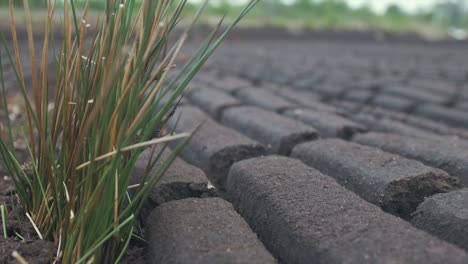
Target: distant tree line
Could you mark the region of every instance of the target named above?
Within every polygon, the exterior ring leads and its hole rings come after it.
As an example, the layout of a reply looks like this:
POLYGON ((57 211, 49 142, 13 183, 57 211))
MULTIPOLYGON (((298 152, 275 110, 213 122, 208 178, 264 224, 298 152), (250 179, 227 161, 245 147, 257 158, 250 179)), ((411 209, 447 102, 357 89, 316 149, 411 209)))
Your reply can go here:
POLYGON ((383 15, 377 15, 367 5, 356 9, 351 8, 344 0, 296 0, 286 6, 281 0, 262 0, 272 15, 288 15, 293 16, 306 13, 310 16, 318 17, 322 16, 334 16, 339 19, 355 17, 371 19, 373 17, 385 17, 399 23, 403 23, 410 20, 417 20, 423 22, 434 22, 464 27, 468 26, 468 5, 465 0, 459 0, 455 1, 451 0, 439 1, 432 10, 420 10, 415 13, 408 13, 395 4, 389 5, 383 15))
MULTIPOLYGON (((294 0, 287 5, 281 0, 262 0, 261 4, 254 9, 252 13, 261 14, 266 17, 276 16, 286 18, 296 18, 300 17, 309 18, 323 18, 331 24, 357 19, 372 22, 378 17, 382 17, 397 24, 402 25, 411 21, 429 22, 464 27, 468 27, 468 15, 466 7, 465 0, 449 1, 451 0, 439 1, 433 10, 424 11, 422 10, 414 14, 410 14, 406 12, 397 5, 389 5, 384 15, 377 15, 367 5, 356 9, 351 8, 344 0, 294 0)), ((236 7, 231 0, 219 0, 217 1, 211 1, 207 11, 215 14, 224 15, 236 7)), ((104 9, 106 5, 106 0, 90 0, 90 7, 96 9, 104 9)), ((28 0, 31 7, 45 7, 48 0, 28 0)), ((83 6, 86 0, 73 0, 77 6, 83 6)), ((23 0, 12 0, 16 6, 23 6, 23 0)), ((189 10, 195 10, 196 5, 189 2, 190 7, 189 10)), ((0 0, 0 5, 8 4, 9 0, 0 0)), ((68 0, 56 1, 59 3, 68 0)), ((140 3, 143 0, 135 0, 140 3)))
MULTIPOLYGON (((34 7, 43 7, 47 6, 47 1, 49 0, 28 0, 28 2, 29 6, 34 7)), ((14 6, 18 6, 22 7, 23 5, 23 0, 13 0, 13 2, 14 6)), ((0 0, 0 5, 2 5, 4 6, 9 4, 9 0, 0 0)))

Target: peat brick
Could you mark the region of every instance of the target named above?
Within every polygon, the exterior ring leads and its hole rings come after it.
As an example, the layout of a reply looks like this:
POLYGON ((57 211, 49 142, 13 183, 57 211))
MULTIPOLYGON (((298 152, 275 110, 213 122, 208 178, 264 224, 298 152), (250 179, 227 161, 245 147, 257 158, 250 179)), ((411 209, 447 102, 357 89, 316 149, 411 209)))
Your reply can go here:
POLYGON ((465 141, 449 138, 435 139, 411 137, 394 134, 378 133, 357 134, 352 140, 358 143, 380 148, 386 151, 400 155, 410 159, 418 160, 430 166, 444 170, 453 176, 458 177, 466 187, 468 184, 468 153, 466 149, 465 141))
POLYGON ((294 88, 301 89, 310 89, 316 85, 316 80, 305 77, 307 78, 296 77, 291 80, 290 83, 294 88))
POLYGON ((203 88, 205 89, 200 89, 189 94, 189 98, 191 102, 210 114, 213 118, 217 120, 221 117, 221 113, 225 108, 238 105, 241 105, 241 102, 232 96, 222 91, 217 90, 209 88, 203 88))
POLYGON ((289 101, 298 104, 302 106, 307 106, 315 102, 320 101, 320 95, 317 94, 309 91, 299 90, 295 90, 292 88, 288 87, 286 88, 279 88, 275 90, 275 93, 279 95, 289 101))
POLYGON ((413 87, 395 86, 389 86, 383 89, 383 93, 398 96, 405 98, 410 99, 418 103, 442 104, 444 104, 448 99, 440 96, 433 93, 429 93, 425 90, 418 88, 413 87))
POLYGON ((346 91, 344 86, 343 85, 331 84, 320 84, 322 85, 318 85, 314 90, 314 92, 316 92, 320 94, 321 96, 329 99, 334 98, 340 98, 343 94, 346 91))
POLYGON ((249 104, 253 105, 269 110, 277 112, 285 111, 284 110, 296 107, 296 104, 292 103, 289 101, 277 95, 276 95, 269 91, 263 89, 253 88, 248 88, 246 89, 242 89, 238 90, 235 94, 239 99, 249 104))
POLYGON ((451 135, 459 137, 464 139, 468 139, 468 131, 464 129, 460 128, 454 128, 442 123, 425 118, 414 116, 407 116, 404 121, 409 125, 425 130, 436 133, 446 135, 451 135))
MULTIPOLYGON (((347 85, 346 86, 347 89, 358 90, 358 89, 363 90, 371 90, 373 91, 378 90, 381 85, 381 81, 373 78, 371 79, 363 79, 354 81, 354 82, 347 85)), ((361 77, 363 76, 359 76, 359 78, 361 77)))
POLYGON ((438 137, 434 133, 427 132, 421 129, 415 128, 399 121, 398 121, 383 117, 375 117, 375 116, 363 113, 358 113, 349 116, 352 120, 361 124, 369 128, 369 130, 379 132, 390 132, 403 135, 418 137, 438 137))
POLYGON ((286 86, 287 85, 278 85, 277 83, 273 82, 265 81, 260 82, 262 83, 257 84, 257 87, 263 90, 267 90, 275 92, 280 90, 284 90, 288 91, 289 90, 294 89, 294 88, 286 86))
MULTIPOLYGON (((264 155, 266 151, 264 146, 234 130, 228 128, 219 124, 211 119, 198 108, 189 106, 184 106, 177 109, 181 113, 178 124, 176 118, 172 118, 168 123, 170 128, 174 128, 177 122, 176 132, 193 132, 199 125, 203 124, 193 137, 187 144, 181 152, 182 158, 188 162, 204 170, 210 180, 219 187, 223 186, 225 178, 231 165, 235 162, 244 159, 257 156, 264 155)), ((173 147, 178 142, 170 142, 173 147)))
POLYGON ((251 82, 247 80, 233 76, 221 76, 220 78, 211 83, 213 87, 223 90, 229 93, 232 93, 239 89, 241 89, 252 86, 251 82))
POLYGON ((291 102, 307 108, 313 110, 320 112, 341 113, 336 107, 320 102, 320 96, 312 92, 296 90, 286 89, 280 89, 275 92, 285 98, 291 102))
POLYGON ((337 100, 333 100, 329 102, 332 106, 337 108, 339 111, 343 112, 345 116, 354 113, 358 113, 362 110, 360 109, 364 107, 368 108, 365 105, 352 102, 348 101, 337 100))
POLYGON ((190 83, 194 82, 202 84, 203 84, 207 87, 212 85, 211 84, 215 82, 216 78, 216 74, 209 73, 203 72, 199 72, 199 73, 195 75, 192 79, 190 83))
POLYGON ((190 198, 166 203, 154 209, 147 221, 146 229, 148 234, 148 257, 149 263, 185 263, 189 264, 196 263, 256 263, 260 264, 267 263, 277 263, 274 258, 257 238, 243 218, 234 210, 231 204, 219 198, 212 198, 198 199, 190 198))
POLYGON ((269 249, 283 263, 402 263, 467 263, 468 256, 463 250, 440 240, 414 227, 409 223, 397 217, 387 214, 374 205, 368 203, 350 191, 345 189, 330 177, 322 174, 297 160, 285 157, 267 156, 242 161, 233 165, 228 176, 227 188, 229 196, 236 208, 269 249))
POLYGON ((366 128, 358 124, 343 117, 330 113, 318 112, 306 109, 297 109, 293 110, 287 110, 283 114, 303 122, 312 126, 317 129, 322 137, 338 137, 346 139, 350 139, 355 133, 361 133, 366 131, 366 128))
POLYGON ((415 109, 414 114, 421 116, 441 122, 445 123, 451 126, 457 127, 468 128, 468 116, 465 111, 457 110, 435 105, 426 104, 420 106, 415 109))
POLYGON ((468 111, 468 102, 464 101, 462 102, 460 102, 456 104, 456 108, 459 110, 464 111, 468 111))
MULTIPOLYGON (((380 119, 386 120, 379 123, 388 123, 381 126, 383 130, 377 129, 374 130, 383 132, 388 131, 394 132, 398 134, 404 134, 418 136, 416 133, 424 134, 424 136, 430 136, 430 134, 438 134, 452 136, 456 136, 461 138, 468 139, 468 131, 451 127, 439 122, 434 121, 426 118, 415 116, 389 110, 361 105, 354 104, 350 102, 338 101, 333 103, 349 112, 356 114, 348 117, 358 122, 362 115, 366 115, 371 118, 364 118, 363 125, 367 122, 375 123, 380 119)), ((380 127, 380 124, 374 127, 380 127)), ((371 128, 373 125, 367 125, 371 128)))
POLYGON ((324 103, 320 102, 316 101, 318 102, 314 102, 306 106, 308 109, 320 112, 327 112, 336 114, 341 115, 343 115, 343 112, 339 109, 337 107, 324 103))
POLYGON ((387 94, 380 94, 376 96, 375 96, 370 103, 372 105, 387 109, 394 110, 392 111, 404 112, 408 111, 413 104, 413 101, 410 100, 405 98, 400 97, 387 94))
MULTIPOLYGON (((210 187, 209 182, 204 172, 200 169, 187 163, 177 156, 159 181, 155 188, 149 195, 150 202, 153 207, 169 201, 193 197, 216 196, 216 191, 214 188, 210 187)), ((144 176, 149 162, 160 155, 149 175, 155 174, 161 164, 169 158, 172 152, 167 146, 163 151, 162 147, 157 146, 143 151, 137 160, 132 175, 132 183, 142 183, 144 180, 144 176)))
POLYGON ((269 146, 269 153, 274 153, 284 155, 289 155, 293 147, 298 144, 318 138, 319 134, 314 128, 296 120, 271 112, 255 107, 245 106, 247 107, 235 107, 227 109, 223 112, 222 123, 238 130, 244 134, 261 143, 269 146))
POLYGON ((337 139, 326 139, 299 145, 294 149, 291 156, 299 159, 308 165, 322 172, 335 178, 339 183, 368 201, 379 206, 385 211, 404 218, 409 218, 410 214, 415 211, 416 207, 427 197, 437 193, 450 191, 458 187, 458 179, 450 176, 444 171, 429 167, 417 161, 408 159, 392 154, 384 152, 379 149, 337 139))
POLYGON ((351 90, 346 93, 344 97, 344 99, 354 102, 359 103, 366 103, 370 100, 372 99, 373 93, 372 91, 360 89, 358 90, 351 90))
POLYGON ((305 107, 311 110, 317 111, 320 112, 326 112, 333 113, 341 115, 343 114, 343 112, 337 108, 331 105, 316 101, 317 102, 313 102, 305 107))
POLYGON ((427 231, 437 236, 442 239, 453 243, 466 250, 468 250, 468 188, 463 189, 442 194, 437 194, 426 199, 418 208, 411 221, 416 227, 427 231))
POLYGON ((196 91, 196 90, 208 87, 208 85, 202 82, 196 81, 190 81, 192 82, 188 83, 185 89, 185 91, 190 92, 196 91))
POLYGON ((449 82, 442 80, 438 80, 418 79, 413 79, 409 81, 411 85, 420 89, 424 90, 444 96, 448 97, 451 96, 456 93, 457 89, 457 87, 449 82))
POLYGON ((195 75, 193 81, 205 84, 205 87, 220 89, 225 91, 229 93, 238 89, 251 86, 251 83, 248 81, 238 77, 230 75, 223 75, 218 72, 213 72, 209 73, 203 72, 203 73, 195 75))

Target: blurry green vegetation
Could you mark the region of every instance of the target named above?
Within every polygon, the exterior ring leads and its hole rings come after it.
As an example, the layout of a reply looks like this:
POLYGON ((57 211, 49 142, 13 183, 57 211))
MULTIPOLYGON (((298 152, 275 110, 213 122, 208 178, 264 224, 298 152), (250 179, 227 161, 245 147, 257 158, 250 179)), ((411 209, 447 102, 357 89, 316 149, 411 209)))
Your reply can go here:
MULTIPOLYGON (((31 7, 45 7, 47 4, 47 0, 29 0, 28 2, 31 7)), ((14 0, 12 1, 14 5, 14 6, 23 7, 23 0, 14 0)), ((4 7, 8 7, 9 1, 10 0, 1 0, 0 3, 1 6, 4 7)))
MULTIPOLYGON (((396 5, 389 6, 384 14, 377 14, 368 7, 364 6, 356 9, 351 8, 342 0, 293 0, 288 6, 280 0, 263 0, 244 20, 240 25, 247 26, 275 26, 293 28, 326 29, 354 29, 361 30, 372 29, 402 32, 407 31, 416 31, 429 34, 444 32, 453 27, 462 28, 468 28, 468 12, 461 7, 462 1, 457 2, 451 1, 442 1, 434 10, 422 11, 412 14, 407 13, 396 5)), ((240 11, 241 6, 235 5, 236 1, 228 0, 211 1, 206 11, 208 15, 204 17, 202 23, 211 24, 222 16, 226 16, 226 20, 233 20, 235 14, 240 11)), ((90 8, 101 10, 105 9, 105 0, 90 0, 90 8)), ((47 0, 29 0, 32 5, 36 7, 46 5, 47 0)), ((188 3, 185 12, 194 13, 198 4, 188 3)), ((76 6, 84 6, 85 0, 74 0, 76 6)), ((20 3, 24 0, 14 0, 14 2, 20 3)))
POLYGON ((368 7, 364 6, 356 9, 351 8, 343 0, 295 0, 293 4, 287 5, 282 4, 277 0, 265 0, 242 22, 245 24, 251 22, 262 21, 263 24, 279 26, 283 25, 292 27, 297 26, 301 26, 314 29, 382 29, 392 31, 421 31, 428 32, 445 31, 451 27, 468 28, 468 14, 455 3, 445 5, 426 11, 422 10, 416 13, 412 14, 406 12, 396 5, 389 6, 384 14, 377 14, 368 7))

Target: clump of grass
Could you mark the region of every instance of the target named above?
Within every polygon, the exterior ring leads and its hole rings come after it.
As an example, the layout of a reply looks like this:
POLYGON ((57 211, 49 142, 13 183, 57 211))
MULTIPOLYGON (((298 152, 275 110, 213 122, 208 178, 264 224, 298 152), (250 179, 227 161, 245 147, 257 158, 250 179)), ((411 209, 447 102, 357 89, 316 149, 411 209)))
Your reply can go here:
MULTIPOLYGON (((118 262, 122 257, 134 232, 137 216, 150 192, 190 135, 186 133, 151 138, 155 131, 163 130, 174 104, 194 75, 238 21, 255 5, 258 0, 250 1, 234 22, 215 39, 219 27, 214 30, 196 52, 180 69, 173 79, 168 80, 168 76, 194 22, 199 18, 204 5, 197 13, 189 27, 182 31, 174 43, 170 39, 185 7, 186 0, 145 0, 137 13, 135 0, 107 0, 105 12, 96 25, 91 25, 87 22, 88 2, 79 18, 73 1, 65 1, 62 22, 63 41, 60 47, 55 47, 53 23, 56 11, 55 2, 48 1, 41 59, 35 56, 35 44, 28 1, 24 2, 32 81, 30 89, 26 85, 19 47, 13 5, 10 0, 11 27, 13 50, 7 52, 6 58, 14 68, 14 72, 26 106, 27 136, 31 163, 26 167, 21 164, 13 146, 14 139, 12 124, 8 121, 4 138, 0 140, 0 154, 3 167, 8 171, 14 182, 17 196, 25 214, 36 230, 40 238, 54 241, 58 249, 56 258, 64 263, 105 263, 118 262), (181 138, 185 138, 171 156, 150 175, 129 194, 129 182, 135 162, 145 147, 181 138), (54 86, 49 85, 48 78, 55 73, 56 81, 54 86), (53 63, 55 71, 50 72, 49 59, 53 63), (162 104, 162 97, 170 98, 162 104)), ((0 74, 4 105, 7 106, 3 71, 0 65, 0 74)), ((2 40, 6 50, 8 45, 2 33, 2 40)), ((9 107, 4 107, 7 117, 9 107)), ((154 166, 155 162, 151 160, 149 166, 154 166)))

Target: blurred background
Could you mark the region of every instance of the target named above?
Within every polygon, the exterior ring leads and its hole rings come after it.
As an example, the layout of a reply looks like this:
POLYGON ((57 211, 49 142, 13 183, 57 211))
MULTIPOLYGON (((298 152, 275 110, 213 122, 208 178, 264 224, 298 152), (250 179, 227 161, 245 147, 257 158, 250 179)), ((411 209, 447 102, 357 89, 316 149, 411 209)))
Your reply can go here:
MULTIPOLYGON (((244 27, 275 27, 286 28, 290 30, 344 30, 361 31, 372 30, 394 32, 414 32, 429 38, 439 38, 448 37, 456 39, 466 39, 468 26, 468 0, 263 0, 240 25, 244 27)), ((221 16, 226 15, 227 20, 231 20, 248 0, 211 0, 204 17, 201 22, 207 24, 215 24, 221 16)), ((30 0, 31 5, 40 20, 41 14, 40 9, 46 6, 48 0, 30 0)), ((0 13, 1 21, 8 18, 7 8, 8 0, 0 0, 0 13)), ((105 9, 105 0, 91 0, 90 4, 93 10, 97 11, 105 9)), ((195 12, 202 0, 189 0, 187 12, 195 12)), ((85 0, 75 0, 76 5, 84 5, 85 0)), ((24 0, 13 0, 19 8, 24 0)))

